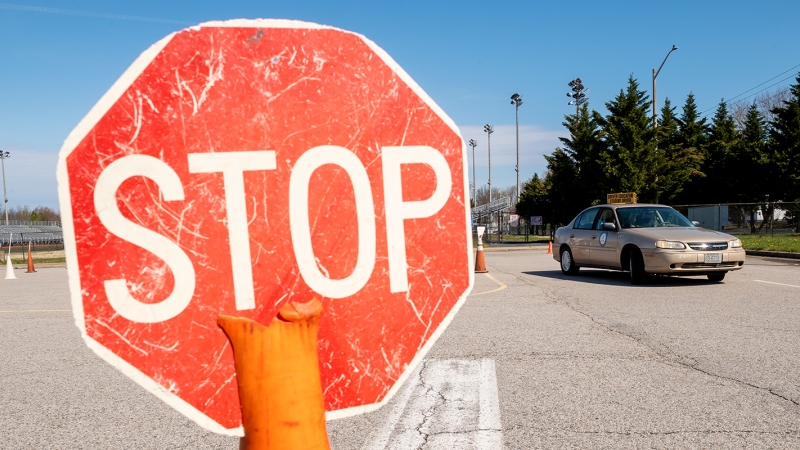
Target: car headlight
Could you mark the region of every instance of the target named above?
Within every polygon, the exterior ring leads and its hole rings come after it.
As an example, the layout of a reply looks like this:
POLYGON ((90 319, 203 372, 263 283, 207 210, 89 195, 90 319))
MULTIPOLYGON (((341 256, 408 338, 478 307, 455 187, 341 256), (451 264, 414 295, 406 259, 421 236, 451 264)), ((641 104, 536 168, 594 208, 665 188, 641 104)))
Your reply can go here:
POLYGON ((740 239, 736 239, 729 242, 729 247, 732 248, 741 248, 742 246, 742 242, 740 239))
POLYGON ((668 249, 684 249, 687 247, 682 242, 661 240, 656 242, 655 244, 657 248, 668 249))

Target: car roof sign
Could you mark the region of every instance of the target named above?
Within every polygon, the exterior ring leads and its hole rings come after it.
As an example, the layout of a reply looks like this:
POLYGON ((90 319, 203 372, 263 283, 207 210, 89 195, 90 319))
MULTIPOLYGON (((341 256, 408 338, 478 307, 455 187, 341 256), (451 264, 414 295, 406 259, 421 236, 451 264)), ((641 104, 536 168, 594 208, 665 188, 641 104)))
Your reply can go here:
POLYGON ((628 192, 624 193, 613 193, 607 194, 607 204, 626 204, 637 203, 637 197, 635 192, 628 192))

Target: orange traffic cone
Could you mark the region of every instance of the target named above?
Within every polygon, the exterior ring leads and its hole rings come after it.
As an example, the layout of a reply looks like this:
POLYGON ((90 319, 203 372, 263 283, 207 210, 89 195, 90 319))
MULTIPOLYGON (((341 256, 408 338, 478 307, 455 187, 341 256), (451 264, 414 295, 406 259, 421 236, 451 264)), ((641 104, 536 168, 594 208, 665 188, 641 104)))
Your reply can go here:
POLYGON ((249 319, 220 315, 217 320, 232 344, 243 420, 244 436, 240 442, 240 450, 268 450, 291 449, 330 450, 326 429, 325 409, 318 362, 317 337, 322 304, 319 300, 314 299, 307 303, 288 303, 281 308, 278 315, 267 327, 249 319))
POLYGON ((28 265, 26 273, 33 273, 37 271, 34 269, 34 265, 32 257, 31 248, 31 244, 29 241, 28 258, 28 265))
POLYGON ((482 241, 482 237, 485 227, 477 227, 478 242, 477 247, 477 252, 475 262, 475 273, 488 273, 486 267, 483 246, 482 241))
POLYGON ((547 254, 553 254, 553 248, 552 246, 553 242, 551 241, 548 242, 548 247, 547 254))

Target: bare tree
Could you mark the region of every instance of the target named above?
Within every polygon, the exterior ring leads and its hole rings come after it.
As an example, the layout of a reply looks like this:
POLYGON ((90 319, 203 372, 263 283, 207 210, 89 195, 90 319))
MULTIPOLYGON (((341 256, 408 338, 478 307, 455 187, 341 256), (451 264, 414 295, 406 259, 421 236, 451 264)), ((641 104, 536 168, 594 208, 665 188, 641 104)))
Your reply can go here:
POLYGON ((756 95, 752 101, 748 99, 744 99, 730 103, 729 108, 731 114, 739 129, 742 129, 746 120, 747 112, 751 104, 755 103, 759 111, 768 123, 773 119, 772 109, 776 107, 783 106, 783 102, 791 99, 791 93, 788 87, 778 87, 775 91, 765 91, 756 95))
MULTIPOLYGON (((492 187, 492 199, 495 200, 504 197, 512 197, 512 205, 515 201, 514 197, 516 193, 516 186, 508 186, 510 187, 500 188, 492 187)), ((477 187, 476 193, 475 206, 479 206, 489 202, 489 191, 488 186, 484 186, 477 187)))
POLYGON ((38 206, 32 209, 28 205, 18 206, 9 208, 9 220, 31 221, 35 221, 39 220, 44 221, 60 221, 60 214, 51 208, 46 206, 38 206))

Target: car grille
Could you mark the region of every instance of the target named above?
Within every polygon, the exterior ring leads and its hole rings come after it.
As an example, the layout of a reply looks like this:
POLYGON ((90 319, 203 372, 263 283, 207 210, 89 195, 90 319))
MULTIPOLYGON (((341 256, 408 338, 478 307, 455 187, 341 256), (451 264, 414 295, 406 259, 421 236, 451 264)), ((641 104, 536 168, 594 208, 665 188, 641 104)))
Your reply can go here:
POLYGON ((725 250, 729 247, 727 242, 718 242, 716 243, 688 243, 689 247, 694 250, 703 251, 712 251, 725 250))
POLYGON ((735 267, 737 263, 733 262, 725 262, 717 264, 693 263, 686 263, 681 265, 681 269, 695 269, 725 267, 735 267))

